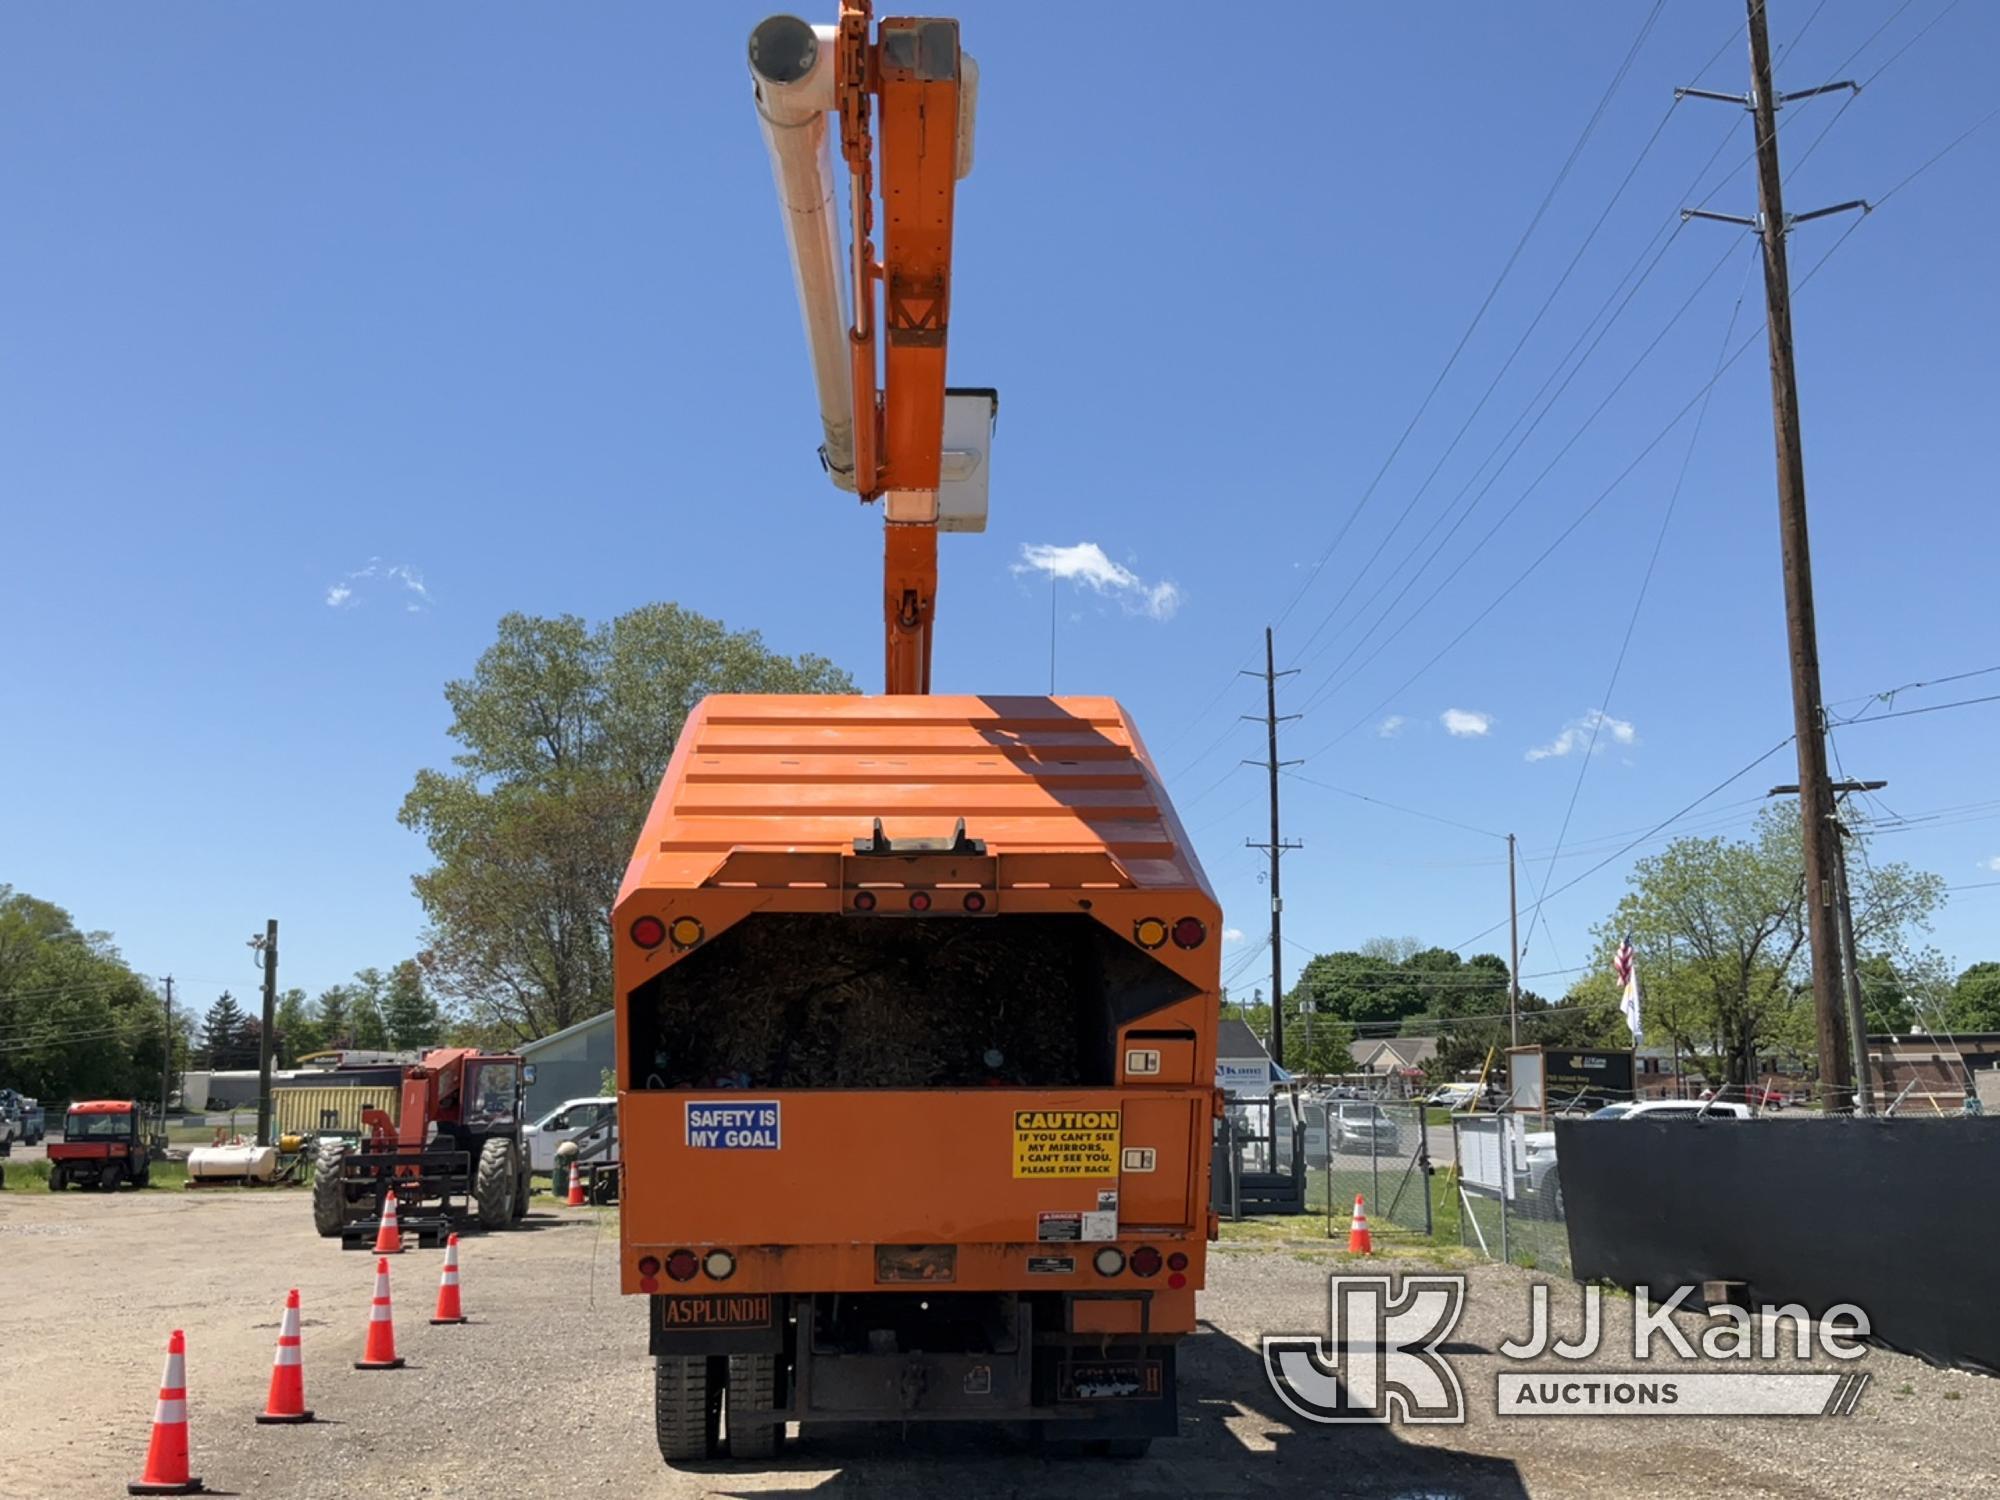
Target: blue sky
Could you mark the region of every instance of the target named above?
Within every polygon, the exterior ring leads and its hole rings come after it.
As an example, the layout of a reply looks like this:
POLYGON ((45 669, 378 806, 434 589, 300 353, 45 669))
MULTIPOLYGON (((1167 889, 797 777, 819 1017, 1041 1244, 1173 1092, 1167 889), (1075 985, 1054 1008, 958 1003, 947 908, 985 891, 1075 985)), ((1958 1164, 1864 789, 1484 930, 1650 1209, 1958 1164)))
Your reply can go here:
MULTIPOLYGON (((442 682, 467 670, 506 610, 603 616, 668 598, 879 679, 878 521, 825 485, 793 293, 741 58, 760 5, 8 8, 1 22, 0 503, 8 561, 0 608, 10 667, 0 685, 0 879, 64 904, 196 1001, 256 982, 242 942, 270 914, 283 921, 284 981, 315 988, 414 951, 422 920, 407 883, 425 854, 393 817, 415 771, 449 757, 442 682)), ((1506 914, 1502 844, 1335 793, 1335 786, 1522 840, 1525 891, 1540 888, 1584 759, 1573 728, 1608 711, 1554 876, 1562 885, 1790 731, 1767 382, 1761 340, 1721 375, 1690 452, 1690 416, 1604 494, 1710 378, 1741 289, 1733 349, 1762 319, 1747 239, 1716 223, 1667 232, 1694 181, 1715 210, 1754 211, 1748 119, 1725 104, 1670 104, 1673 85, 1746 86, 1737 4, 1670 3, 1396 461, 1375 481, 1555 177, 1652 7, 1265 7, 1253 26, 1192 5, 1050 10, 966 0, 963 37, 983 66, 977 169, 960 192, 951 375, 1002 389, 990 531, 946 538, 935 681, 945 691, 1045 690, 1051 586, 1023 551, 1088 568, 1059 587, 1058 688, 1118 695, 1143 725, 1237 929, 1261 932, 1261 774, 1229 763, 1261 752, 1258 685, 1262 627, 1278 620, 1289 756, 1309 756, 1287 788, 1287 974, 1311 951, 1393 933, 1453 945, 1506 914), (1637 292, 1489 490, 1487 459, 1629 268, 1653 262, 1637 292), (1383 627, 1366 631, 1408 577, 1388 570, 1458 495, 1483 497, 1383 627), (1681 464, 1687 475, 1613 696, 1603 694, 1681 464), (1476 406, 1636 160, 1631 179, 1482 410, 1476 406), (1602 493, 1599 506, 1488 614, 1480 615, 1602 493)), ((2000 663, 1990 434, 2000 302, 1991 273, 2000 128, 1979 132, 1872 215, 1799 227, 1793 277, 1841 246, 1797 297, 1797 329, 1826 695, 1833 700, 2000 663)), ((1882 73, 1850 107, 1826 98, 1785 112, 1792 209, 1882 195, 1989 110, 2000 14, 1983 5, 1779 1, 1782 86, 1820 84, 1891 15, 1847 75, 1882 73)), ((1877 842, 1963 886, 2000 879, 2000 821, 1987 809, 2000 705, 1846 728, 1837 748, 1903 817, 1959 808, 1877 842)), ((1621 886, 1629 855, 1550 901, 1523 966, 1530 975, 1576 967, 1621 886)), ((1962 961, 2000 956, 1998 888, 1957 891, 1934 940, 1962 961)), ((1795 775, 1784 751, 1677 827, 1745 828, 1755 794, 1795 775)), ((1999 674, 1898 697, 1898 708, 1998 691, 1999 674)))

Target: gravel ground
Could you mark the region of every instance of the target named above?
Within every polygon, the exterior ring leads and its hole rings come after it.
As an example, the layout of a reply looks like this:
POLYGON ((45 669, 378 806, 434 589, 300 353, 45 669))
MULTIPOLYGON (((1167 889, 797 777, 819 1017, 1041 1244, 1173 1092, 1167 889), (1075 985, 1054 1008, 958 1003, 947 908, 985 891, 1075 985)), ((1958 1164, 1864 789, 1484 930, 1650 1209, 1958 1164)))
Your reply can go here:
MULTIPOLYGON (((1324 1330, 1328 1255, 1286 1244, 1218 1249, 1201 1307, 1204 1329, 1184 1350, 1183 1434, 1138 1463, 1044 1458, 994 1430, 817 1429, 768 1470, 668 1471, 653 1447, 643 1305, 610 1292, 616 1223, 607 1212, 538 1206, 524 1231, 466 1239, 462 1250, 468 1327, 429 1327, 439 1256, 415 1251, 394 1262, 402 1372, 357 1373, 374 1260, 316 1239, 302 1194, 300 1193, 0 1194, 0 1496, 111 1495, 139 1473, 167 1329, 187 1330, 194 1465, 213 1491, 259 1497, 606 1494, 668 1496, 866 1492, 896 1497, 1292 1495, 1642 1497, 1705 1493, 1799 1497, 1865 1493, 1994 1494, 2000 1487, 2000 1384, 1873 1351, 1861 1362, 1874 1380, 1855 1417, 1823 1420, 1503 1420, 1491 1415, 1497 1343, 1526 1329, 1527 1272, 1474 1266, 1468 1313, 1453 1342, 1473 1413, 1467 1427, 1315 1428, 1292 1419, 1267 1387, 1255 1349, 1262 1334, 1324 1330), (303 1291, 307 1398, 323 1420, 310 1428, 258 1427, 282 1294, 292 1284, 303 1291)), ((1629 1303, 1607 1298, 1608 1346, 1601 1368, 1629 1368, 1629 1303)), ((1554 1302, 1574 1316, 1574 1291, 1558 1287, 1554 1302)))

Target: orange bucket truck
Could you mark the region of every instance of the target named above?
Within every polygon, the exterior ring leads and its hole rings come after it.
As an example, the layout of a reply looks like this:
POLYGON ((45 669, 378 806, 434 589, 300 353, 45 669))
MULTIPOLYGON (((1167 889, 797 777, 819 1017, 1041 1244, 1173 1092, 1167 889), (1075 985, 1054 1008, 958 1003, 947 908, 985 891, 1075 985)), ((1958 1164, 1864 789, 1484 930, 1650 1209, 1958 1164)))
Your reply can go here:
POLYGON ((1111 698, 935 695, 928 691, 937 530, 981 530, 994 393, 945 390, 952 189, 969 168, 974 69, 948 20, 874 18, 849 0, 836 27, 774 17, 753 33, 750 58, 819 385, 825 464, 838 486, 885 509, 885 695, 708 697, 686 721, 613 912, 620 1118, 625 1154, 619 1273, 622 1292, 647 1298, 660 1449, 669 1463, 769 1457, 792 1421, 1004 1421, 1127 1455, 1176 1430, 1176 1344, 1192 1330, 1205 1268, 1221 939, 1217 903, 1135 727, 1111 698), (855 245, 843 255, 832 216, 838 145, 855 245), (884 242, 873 245, 878 174, 884 242))

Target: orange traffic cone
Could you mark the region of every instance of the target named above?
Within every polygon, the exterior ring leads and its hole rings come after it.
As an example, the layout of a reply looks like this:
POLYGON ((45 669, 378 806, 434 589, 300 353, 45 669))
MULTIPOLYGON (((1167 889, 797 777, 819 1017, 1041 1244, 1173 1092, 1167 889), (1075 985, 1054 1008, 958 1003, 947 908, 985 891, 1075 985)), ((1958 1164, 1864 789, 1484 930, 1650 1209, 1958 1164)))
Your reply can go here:
POLYGON ((430 1321, 433 1325, 460 1324, 468 1321, 462 1312, 459 1278, 458 1250, 459 1238, 455 1233, 449 1236, 435 1313, 430 1321))
POLYGON ((401 1253, 404 1248, 399 1231, 396 1196, 392 1186, 387 1191, 377 1236, 373 1248, 374 1253, 381 1255, 401 1253))
POLYGON ((566 1206, 586 1206, 588 1201, 585 1192, 582 1172, 579 1163, 573 1159, 571 1163, 566 1206))
POLYGON ((404 1360, 396 1354, 392 1316, 388 1260, 379 1258, 363 1357, 354 1363, 356 1369, 395 1369, 404 1366, 404 1360))
POLYGON ((258 1424, 293 1424, 311 1422, 314 1414, 304 1406, 300 1325, 300 1301, 298 1289, 288 1291, 281 1323, 265 1410, 254 1417, 258 1424))
POLYGON ((144 1471, 141 1478, 127 1485, 131 1495, 181 1495, 202 1493, 202 1482, 189 1474, 189 1444, 185 1378, 185 1342, 182 1330, 171 1331, 165 1366, 158 1396, 144 1471))
POLYGON ((1348 1248, 1350 1254, 1367 1255, 1372 1254, 1372 1239, 1366 1216, 1363 1195, 1357 1193, 1351 1221, 1348 1248))

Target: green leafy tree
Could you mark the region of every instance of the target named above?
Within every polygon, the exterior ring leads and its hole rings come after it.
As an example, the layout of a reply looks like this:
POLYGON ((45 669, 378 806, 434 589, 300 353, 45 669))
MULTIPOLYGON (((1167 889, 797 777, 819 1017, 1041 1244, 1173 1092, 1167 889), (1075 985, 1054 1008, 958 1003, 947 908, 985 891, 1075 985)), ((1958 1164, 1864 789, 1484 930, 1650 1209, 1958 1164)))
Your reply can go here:
POLYGON ((441 1020, 437 1004, 426 991, 420 965, 414 960, 404 960, 390 972, 382 1005, 382 1012, 391 1045, 400 1050, 424 1050, 437 1045, 441 1029, 441 1020))
POLYGON ((2000 1031, 2000 963, 1986 961, 1973 964, 1960 974, 1941 1010, 1946 1024, 1953 1031, 2000 1031))
POLYGON ((210 1068, 216 1070, 238 1070, 257 1063, 254 1049, 245 1062, 243 1040, 246 1017, 231 993, 225 990, 207 1010, 202 1023, 202 1050, 210 1068))
POLYGON ((354 1047, 352 1013, 354 994, 352 987, 347 985, 333 985, 322 991, 314 1003, 315 1024, 319 1046, 323 1048, 354 1047))
POLYGON ((363 1050, 389 1050, 390 1036, 385 1016, 385 1007, 388 985, 386 976, 378 969, 371 967, 357 971, 349 990, 351 1046, 363 1050))
POLYGON ((296 1065, 298 1058, 318 1050, 320 1045, 320 1032, 305 991, 297 987, 279 993, 274 1016, 276 1041, 275 1054, 279 1066, 289 1068, 296 1065))
POLYGON ((167 1039, 163 1004, 151 984, 127 967, 108 933, 81 930, 65 909, 0 883, 0 1039, 0 1084, 46 1101, 96 1097, 158 1097, 167 1039))
MULTIPOLYGON (((1674 1042, 1712 1077, 1747 1083, 1759 1057, 1777 1049, 1810 1060, 1817 1052, 1807 980, 1807 924, 1799 818, 1794 802, 1768 804, 1749 839, 1685 838, 1636 863, 1616 912, 1596 929, 1598 950, 1592 976, 1579 990, 1595 997, 1613 992, 1612 956, 1627 933, 1633 938, 1645 993, 1643 1019, 1649 1040, 1674 1042)), ((1860 858, 1850 866, 1856 948, 1898 962, 1914 958, 1910 943, 1942 900, 1943 880, 1900 863, 1879 863, 1860 858)))
POLYGON ((515 1040, 546 1034, 607 1009, 611 1002, 609 914, 637 836, 687 715, 702 697, 717 692, 820 693, 855 691, 848 675, 817 655, 789 658, 770 651, 755 631, 737 631, 673 604, 656 604, 593 627, 577 617, 507 616, 470 675, 445 687, 459 749, 452 771, 421 770, 402 806, 400 820, 423 836, 436 863, 412 882, 429 918, 427 977, 435 993, 460 1004, 471 1022, 496 1027, 515 1040))

